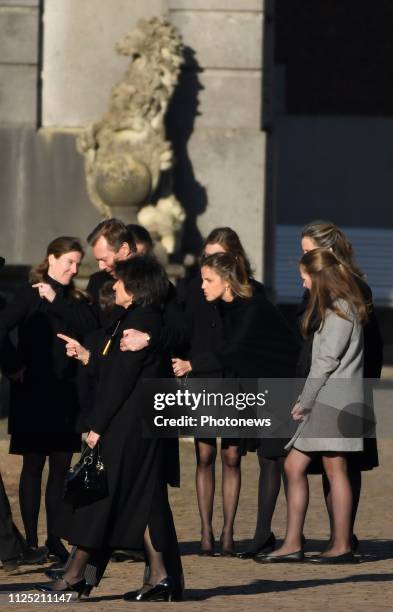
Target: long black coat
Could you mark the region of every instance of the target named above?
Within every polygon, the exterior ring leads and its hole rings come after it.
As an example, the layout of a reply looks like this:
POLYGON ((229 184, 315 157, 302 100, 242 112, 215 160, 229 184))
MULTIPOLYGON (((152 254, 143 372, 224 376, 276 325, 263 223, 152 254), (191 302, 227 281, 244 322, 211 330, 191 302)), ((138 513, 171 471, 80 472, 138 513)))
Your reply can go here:
MULTIPOLYGON (((202 320, 197 318, 194 331, 197 335, 192 348, 191 361, 193 374, 199 376, 211 376, 218 373, 226 377, 241 378, 294 378, 298 351, 298 344, 291 330, 279 311, 265 296, 261 289, 257 289, 250 299, 237 298, 229 303, 219 300, 208 306, 213 306, 215 316, 206 317, 205 321, 213 323, 214 334, 210 334, 206 327, 203 333, 202 320), (209 347, 198 353, 198 348, 209 347)), ((284 455, 284 446, 286 442, 278 438, 261 440, 259 452, 266 457, 274 457, 284 455)), ((242 445, 242 450, 253 450, 259 445, 248 441, 242 445)))
MULTIPOLYGON (((53 451, 75 451, 80 449, 80 438, 75 431, 75 422, 78 410, 78 404, 75 381, 76 365, 65 355, 64 342, 56 337, 57 332, 75 336, 73 329, 63 319, 53 312, 48 301, 40 298, 37 290, 27 283, 0 313, 0 347, 5 346, 9 332, 17 327, 18 332, 17 355, 20 365, 26 368, 23 383, 12 383, 9 428, 11 435, 11 452, 18 454, 29 452, 37 452, 47 454, 53 451)), ((68 288, 47 277, 45 279, 71 308, 79 301, 70 295, 68 288)), ((4 363, 5 370, 8 365, 4 363)))
POLYGON ((94 548, 105 548, 128 547, 132 549, 142 547, 144 531, 149 520, 154 492, 158 482, 164 479, 172 484, 178 484, 179 467, 176 441, 142 438, 142 416, 145 408, 142 379, 158 378, 167 375, 167 365, 158 351, 152 346, 137 352, 121 352, 120 341, 124 329, 133 328, 141 330, 151 329, 154 334, 159 334, 162 325, 160 310, 150 307, 131 306, 126 312, 120 323, 109 354, 103 358, 99 368, 99 380, 95 405, 89 417, 89 427, 94 431, 101 434, 101 450, 109 481, 109 496, 87 506, 73 508, 64 502, 57 529, 58 534, 73 544, 94 548), (170 469, 163 471, 164 466, 170 469))

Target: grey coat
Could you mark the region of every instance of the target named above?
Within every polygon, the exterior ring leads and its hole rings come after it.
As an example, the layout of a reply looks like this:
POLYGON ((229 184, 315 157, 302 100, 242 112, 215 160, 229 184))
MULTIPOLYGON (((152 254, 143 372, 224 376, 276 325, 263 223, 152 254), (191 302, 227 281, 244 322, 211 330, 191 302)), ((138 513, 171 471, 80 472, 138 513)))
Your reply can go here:
POLYGON ((350 452, 363 451, 362 420, 364 399, 363 376, 363 329, 354 312, 345 300, 337 300, 336 305, 348 315, 348 321, 329 310, 323 324, 314 335, 312 350, 312 360, 310 372, 298 401, 306 413, 295 434, 286 448, 294 447, 302 452, 325 451, 350 452))

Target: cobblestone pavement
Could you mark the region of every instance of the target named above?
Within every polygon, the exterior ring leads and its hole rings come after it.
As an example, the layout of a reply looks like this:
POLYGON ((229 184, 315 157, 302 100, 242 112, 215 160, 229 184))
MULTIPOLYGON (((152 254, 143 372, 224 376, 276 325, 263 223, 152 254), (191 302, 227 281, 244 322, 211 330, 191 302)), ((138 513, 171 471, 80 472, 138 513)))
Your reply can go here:
MULTIPOLYGON (((185 602, 171 604, 171 610, 207 611, 224 610, 308 611, 313 612, 372 611, 393 609, 393 533, 392 520, 393 484, 391 474, 393 458, 393 445, 390 439, 380 440, 380 468, 364 475, 364 493, 361 503, 356 531, 361 541, 361 562, 355 565, 331 567, 314 567, 310 564, 283 565, 272 567, 259 565, 250 560, 223 558, 201 558, 197 556, 199 528, 198 515, 194 486, 194 458, 193 445, 189 442, 181 442, 182 476, 182 489, 171 491, 172 506, 182 550, 187 589, 185 602)), ((122 593, 140 585, 143 568, 141 563, 110 563, 107 574, 99 589, 93 592, 90 598, 79 603, 52 604, 86 612, 101 610, 117 611, 131 609, 139 606, 122 601, 122 593)), ((236 535, 238 549, 252 534, 255 520, 257 469, 256 457, 251 454, 244 459, 242 492, 236 525, 236 535)), ((319 476, 312 476, 311 481, 311 501, 305 531, 308 552, 322 550, 327 536, 327 522, 322 500, 319 476)), ((33 593, 32 586, 35 582, 44 580, 41 567, 22 566, 15 575, 7 576, 0 569, 0 610, 9 609, 9 591, 21 595, 33 593)), ((0 465, 12 505, 16 522, 21 526, 17 500, 17 486, 20 458, 7 455, 8 443, 4 436, 0 443, 0 465)), ((274 531, 279 537, 283 537, 285 526, 285 507, 282 493, 274 520, 274 531)), ((220 533, 221 515, 220 498, 218 494, 214 522, 217 541, 220 533)), ((45 604, 13 603, 11 609, 26 610, 47 608, 45 604)), ((144 604, 144 609, 166 610, 169 604, 144 604)), ((45 535, 44 516, 41 511, 40 524, 40 543, 44 542, 45 535)))

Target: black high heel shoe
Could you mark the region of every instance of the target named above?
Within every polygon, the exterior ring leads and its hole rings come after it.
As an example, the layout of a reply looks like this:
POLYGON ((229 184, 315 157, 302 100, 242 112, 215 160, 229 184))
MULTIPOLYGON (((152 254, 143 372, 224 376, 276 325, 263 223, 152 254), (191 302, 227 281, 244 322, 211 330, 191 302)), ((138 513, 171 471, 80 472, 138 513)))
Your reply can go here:
POLYGON ((87 585, 85 578, 73 584, 68 583, 63 577, 62 580, 65 584, 65 588, 55 588, 56 581, 40 584, 36 584, 35 587, 38 591, 51 593, 72 592, 77 592, 79 600, 85 594, 89 595, 91 590, 91 585, 87 585))
MULTIPOLYGON (((133 592, 127 593, 122 597, 127 601, 144 602, 146 601, 153 602, 163 602, 179 601, 182 599, 183 593, 174 587, 173 580, 169 575, 157 584, 151 586, 151 588, 145 591, 141 590, 137 591, 135 597, 132 598, 133 592)), ((144 585, 149 587, 149 582, 144 585)))
POLYGON ((215 539, 213 534, 211 534, 210 541, 210 548, 206 549, 205 549, 200 546, 200 548, 198 552, 198 556, 206 557, 209 556, 209 557, 214 556, 215 552, 215 539))
POLYGON ((225 557, 234 557, 236 556, 236 552, 233 543, 233 547, 229 548, 224 548, 223 545, 223 538, 222 536, 220 537, 219 552, 220 556, 225 557))

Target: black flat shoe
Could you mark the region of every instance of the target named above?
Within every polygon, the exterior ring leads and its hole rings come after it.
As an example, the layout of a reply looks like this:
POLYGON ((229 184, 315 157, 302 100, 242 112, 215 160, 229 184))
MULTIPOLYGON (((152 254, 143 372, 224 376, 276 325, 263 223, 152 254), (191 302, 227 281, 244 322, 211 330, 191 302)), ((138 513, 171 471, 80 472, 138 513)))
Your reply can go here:
MULTIPOLYGON (((55 588, 56 581, 40 584, 36 584, 35 587, 38 591, 51 593, 72 592, 76 592, 78 595, 78 600, 83 595, 84 595, 86 587, 91 585, 87 585, 85 579, 81 580, 74 584, 69 584, 66 580, 62 579, 64 583, 64 588, 55 588)), ((91 588, 89 592, 90 594, 91 588)))
MULTIPOLYGON (((126 601, 143 602, 147 601, 152 602, 168 602, 180 600, 182 597, 182 592, 175 589, 172 578, 168 576, 146 591, 141 590, 137 591, 134 597, 134 592, 126 593, 123 597, 126 601)), ((148 587, 148 584, 144 585, 148 587)))
POLYGON ((307 558, 307 561, 317 564, 330 564, 334 565, 339 564, 352 564, 358 562, 354 555, 352 551, 339 555, 335 556, 313 555, 307 558))
POLYGON ((237 553, 237 557, 243 559, 250 559, 260 554, 267 554, 273 551, 276 543, 275 535, 272 532, 260 548, 251 547, 244 551, 237 553))
POLYGON ((358 550, 359 544, 360 544, 358 539, 356 535, 354 534, 353 533, 351 540, 351 546, 352 552, 356 552, 358 550))
POLYGON ((265 563, 284 563, 303 562, 305 558, 303 550, 300 550, 295 552, 284 555, 266 555, 266 554, 255 556, 254 559, 255 562, 264 564, 265 563))

